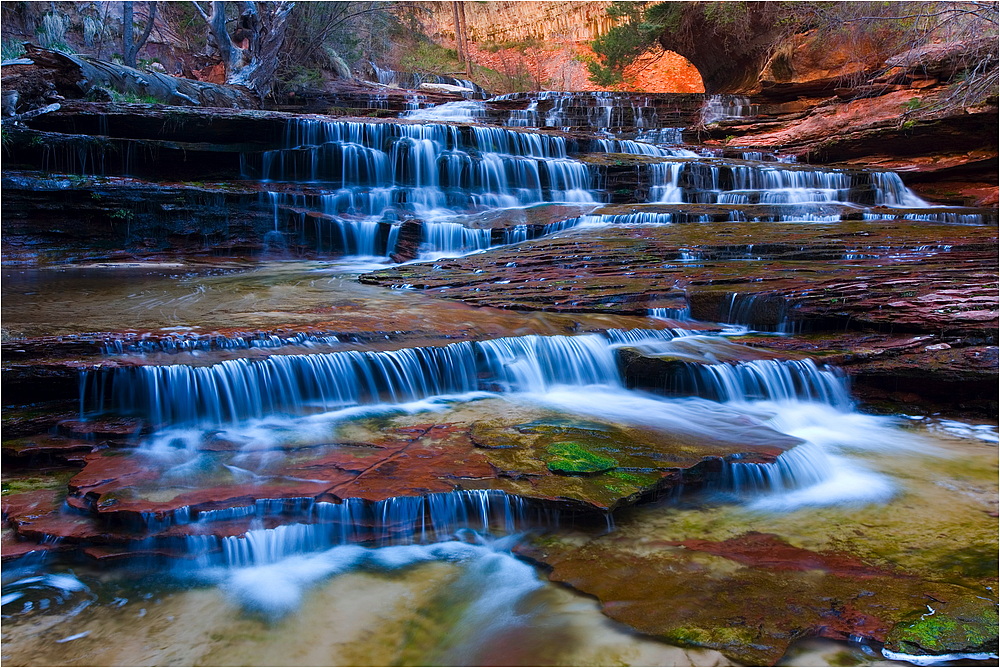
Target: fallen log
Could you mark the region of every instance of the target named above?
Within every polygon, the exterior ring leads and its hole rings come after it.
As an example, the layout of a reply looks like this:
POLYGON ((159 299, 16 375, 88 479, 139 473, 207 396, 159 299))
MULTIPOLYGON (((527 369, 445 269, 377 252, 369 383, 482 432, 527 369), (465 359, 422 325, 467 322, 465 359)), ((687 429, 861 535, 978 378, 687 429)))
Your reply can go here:
POLYGON ((57 92, 67 98, 79 98, 99 88, 107 88, 122 94, 132 94, 153 99, 164 104, 188 106, 239 108, 260 108, 260 103, 250 91, 240 87, 209 83, 141 70, 83 55, 71 55, 25 43, 26 57, 51 78, 57 92))

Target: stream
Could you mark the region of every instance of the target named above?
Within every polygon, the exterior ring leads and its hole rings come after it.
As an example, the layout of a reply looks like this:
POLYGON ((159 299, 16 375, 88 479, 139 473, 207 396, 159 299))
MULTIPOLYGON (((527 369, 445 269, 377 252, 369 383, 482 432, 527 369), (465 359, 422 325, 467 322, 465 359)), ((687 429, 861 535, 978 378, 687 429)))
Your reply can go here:
MULTIPOLYGON (((763 350, 742 338, 761 333, 779 339, 799 331, 785 320, 771 326, 733 291, 723 318, 694 320, 683 289, 652 284, 664 299, 629 308, 516 307, 436 296, 405 272, 451 272, 443 290, 519 295, 504 279, 480 285, 478 276, 530 261, 532 249, 582 244, 608 228, 618 235, 722 233, 713 259, 690 245, 663 264, 682 274, 721 261, 738 272, 777 250, 725 246, 726 225, 829 226, 830 233, 893 221, 964 228, 991 224, 979 212, 932 206, 915 196, 892 171, 815 167, 762 151, 728 159, 707 146, 681 144, 681 128, 664 126, 652 109, 613 95, 593 95, 582 112, 572 94, 546 93, 496 125, 487 125, 484 101, 468 100, 404 113, 407 122, 291 118, 280 148, 242 154, 239 177, 261 191, 253 203, 274 221, 256 258, 174 258, 153 262, 93 261, 3 271, 4 330, 19 338, 62 337, 94 348, 79 364, 70 418, 43 437, 94 446, 65 465, 3 476, 34 505, 13 511, 16 537, 38 545, 3 566, 3 660, 6 665, 750 665, 894 665, 927 659, 882 649, 891 622, 944 601, 995 601, 997 421, 859 406, 846 373, 820 357, 763 350), (631 211, 604 211, 618 195, 602 162, 617 160, 635 184, 631 211), (667 379, 656 387, 637 379, 630 359, 667 379), (575 131, 586 123, 606 131, 588 136, 575 131)), ((712 98, 704 103, 706 122, 755 113, 747 100, 712 98)), ((899 248, 871 247, 863 261, 891 264, 899 248)), ((959 651, 953 658, 988 662, 989 654, 959 651)), ((841 254, 831 266, 859 261, 841 254)))

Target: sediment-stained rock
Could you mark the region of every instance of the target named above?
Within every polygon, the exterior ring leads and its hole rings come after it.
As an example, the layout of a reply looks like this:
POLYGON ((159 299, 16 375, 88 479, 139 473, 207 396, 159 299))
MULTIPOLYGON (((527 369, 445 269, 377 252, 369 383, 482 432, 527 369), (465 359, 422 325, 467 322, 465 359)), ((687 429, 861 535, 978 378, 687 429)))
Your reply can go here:
MULTIPOLYGON (((510 407, 511 417, 469 422, 420 423, 419 419, 396 420, 396 427, 370 433, 368 442, 351 440, 284 449, 263 472, 241 478, 234 455, 209 438, 200 447, 201 468, 212 472, 180 476, 167 470, 174 466, 142 451, 102 450, 84 455, 84 468, 68 482, 67 510, 58 505, 39 506, 39 499, 61 498, 56 491, 33 492, 5 499, 5 516, 21 541, 37 541, 54 536, 75 547, 113 546, 107 557, 123 552, 133 539, 182 536, 177 525, 221 511, 265 502, 277 508, 321 501, 337 503, 353 500, 370 504, 463 490, 499 490, 539 507, 594 519, 680 484, 694 484, 715 473, 724 459, 749 457, 769 462, 800 441, 758 424, 750 441, 750 425, 744 426, 744 439, 710 439, 679 435, 664 435, 653 430, 547 417, 544 412, 510 407), (569 469, 564 464, 568 452, 602 464, 586 471, 569 469)), ((229 524, 201 523, 200 535, 231 535, 229 524)))

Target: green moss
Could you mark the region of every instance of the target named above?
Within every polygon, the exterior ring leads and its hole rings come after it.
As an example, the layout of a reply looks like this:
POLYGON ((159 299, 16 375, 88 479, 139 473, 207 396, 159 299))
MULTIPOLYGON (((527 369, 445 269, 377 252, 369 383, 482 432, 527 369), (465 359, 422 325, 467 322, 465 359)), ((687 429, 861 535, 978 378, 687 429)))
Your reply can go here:
POLYGON ((928 610, 924 612, 913 613, 894 627, 886 638, 886 647, 892 651, 918 655, 966 652, 988 652, 997 650, 997 637, 998 617, 996 604, 985 599, 977 598, 959 602, 945 609, 928 610))
POLYGON ((0 484, 0 494, 4 495, 13 494, 47 488, 52 481, 40 478, 25 478, 20 480, 5 481, 0 484))
POLYGON ((0 494, 5 495, 48 489, 65 496, 67 482, 77 473, 77 469, 58 471, 48 474, 9 478, 0 483, 0 494))
POLYGON ((615 459, 589 451, 577 443, 573 442, 560 442, 549 445, 546 451, 552 457, 547 464, 549 470, 555 473, 566 474, 580 474, 597 473, 610 470, 616 467, 619 463, 615 459))

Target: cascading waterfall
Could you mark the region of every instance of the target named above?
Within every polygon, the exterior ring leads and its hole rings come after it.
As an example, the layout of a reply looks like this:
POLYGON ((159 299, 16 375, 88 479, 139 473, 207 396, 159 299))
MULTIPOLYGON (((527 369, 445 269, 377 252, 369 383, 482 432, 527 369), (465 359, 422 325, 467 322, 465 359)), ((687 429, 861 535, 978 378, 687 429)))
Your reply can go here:
POLYGON ((493 529, 503 534, 510 534, 534 526, 559 526, 558 512, 539 508, 527 503, 522 499, 497 490, 467 490, 413 497, 397 497, 374 503, 358 499, 347 499, 340 503, 315 503, 311 514, 317 523, 284 525, 271 529, 250 530, 244 536, 223 538, 221 558, 225 566, 242 567, 274 563, 288 557, 305 552, 314 552, 334 546, 364 542, 379 546, 392 544, 421 543, 444 540, 464 528, 487 534, 493 529))
POLYGON ((314 347, 341 343, 336 335, 300 333, 287 336, 280 336, 273 334, 256 333, 252 334, 227 336, 214 334, 202 335, 169 336, 157 339, 146 338, 133 341, 115 340, 107 341, 102 344, 102 352, 107 355, 118 354, 173 353, 216 350, 238 350, 258 348, 270 349, 291 346, 314 347))
POLYGON ((184 507, 162 518, 145 518, 142 530, 158 532, 175 525, 192 525, 184 540, 186 552, 201 557, 203 566, 214 565, 245 567, 273 563, 297 554, 320 551, 334 546, 362 543, 378 546, 433 542, 447 539, 462 530, 508 535, 535 527, 556 528, 560 523, 560 511, 496 490, 457 490, 411 497, 393 497, 376 503, 357 498, 347 498, 338 503, 317 502, 313 499, 263 499, 252 505, 192 513, 184 507), (259 525, 263 520, 295 517, 300 521, 270 529, 252 528, 241 535, 221 538, 201 533, 210 531, 214 523, 242 520, 259 525))
MULTIPOLYGON (((300 232, 299 245, 311 245, 320 252, 382 257, 392 254, 400 218, 411 215, 439 228, 425 231, 425 254, 459 254, 492 246, 480 231, 447 231, 445 218, 459 212, 526 206, 546 202, 591 203, 597 198, 594 187, 597 175, 588 164, 570 157, 572 151, 586 150, 667 158, 645 166, 649 203, 783 206, 770 220, 800 222, 833 222, 841 215, 818 206, 831 203, 892 206, 927 206, 909 191, 895 173, 794 168, 779 162, 736 164, 670 158, 698 158, 693 152, 633 140, 594 138, 587 143, 558 136, 515 131, 500 127, 300 120, 288 124, 284 149, 264 152, 257 161, 244 157, 244 173, 270 182, 305 181, 327 189, 316 194, 266 193, 274 214, 275 234, 283 244, 291 236, 282 230, 281 220, 292 221, 300 232), (432 246, 432 239, 442 240, 442 246, 432 246)), ((477 102, 448 103, 467 110, 477 102)), ((523 238, 513 231, 512 239, 523 238)))
MULTIPOLYGON (((403 213, 416 215, 430 225, 447 225, 435 219, 457 212, 523 206, 547 202, 594 203, 590 167, 568 157, 569 146, 565 138, 490 127, 459 128, 451 125, 345 122, 298 120, 286 128, 285 149, 263 152, 258 163, 244 157, 244 173, 271 182, 307 182, 334 189, 312 195, 273 192, 266 195, 274 213, 276 233, 283 217, 293 218, 302 235, 300 243, 311 243, 318 251, 368 256, 391 255, 398 230, 392 229, 403 213)), ((442 228, 426 231, 425 240, 440 239, 445 245, 425 248, 429 252, 463 252, 488 247, 479 231, 444 233, 442 228)))
MULTIPOLYGON (((459 395, 478 391, 525 392, 542 393, 557 385, 579 386, 598 385, 620 387, 622 382, 613 349, 616 345, 661 341, 688 334, 683 330, 612 330, 603 335, 509 337, 479 342, 462 342, 441 347, 413 348, 382 352, 351 351, 302 355, 275 355, 263 360, 235 359, 204 367, 177 365, 127 367, 85 372, 81 381, 83 405, 97 411, 108 409, 145 416, 155 424, 229 423, 274 414, 299 414, 365 404, 408 402, 443 395, 459 395)), ((724 401, 808 399, 840 407, 851 405, 844 380, 829 368, 820 370, 809 360, 774 361, 765 360, 736 365, 693 365, 686 377, 678 379, 677 384, 704 396, 724 401)))
POLYGON ((681 308, 652 308, 648 310, 648 316, 651 318, 665 320, 691 320, 691 314, 690 307, 686 306, 681 308))
POLYGON ((970 214, 951 212, 921 213, 908 213, 902 214, 874 212, 866 212, 862 214, 864 220, 896 220, 901 219, 914 221, 966 225, 981 225, 989 222, 996 223, 996 216, 985 216, 979 213, 975 214, 970 214))
POLYGON ((414 348, 383 352, 350 351, 303 355, 273 355, 265 360, 235 359, 204 367, 180 365, 125 367, 102 371, 84 372, 85 404, 99 411, 108 408, 144 415, 157 424, 225 423, 277 413, 298 413, 384 402, 398 403, 436 396, 496 388, 506 391, 543 391, 551 385, 620 384, 616 363, 606 339, 598 334, 575 336, 524 336, 472 343, 462 342, 440 347, 414 348))
POLYGON ((486 115, 486 108, 484 102, 477 100, 465 100, 445 103, 431 107, 414 109, 403 112, 399 117, 414 120, 424 120, 458 122, 472 122, 482 120, 486 115))
POLYGON ((737 402, 759 400, 784 401, 810 401, 822 403, 846 410, 853 405, 847 386, 846 377, 831 367, 818 368, 811 359, 799 360, 756 360, 734 364, 725 363, 713 364, 685 363, 686 372, 672 379, 675 390, 727 402, 737 402))
POLYGON ((682 133, 684 128, 678 127, 665 127, 661 128, 641 131, 636 137, 636 141, 641 142, 658 145, 677 145, 683 143, 682 133))
POLYGON ((679 176, 684 166, 684 163, 668 162, 656 163, 648 165, 651 185, 649 191, 649 201, 653 202, 674 203, 680 203, 684 201, 684 194, 678 183, 679 176))
POLYGON ((773 462, 747 462, 738 460, 724 461, 720 478, 717 484, 721 489, 746 499, 759 498, 762 494, 787 492, 821 482, 828 477, 829 464, 827 455, 821 448, 804 443, 783 453, 773 462))
POLYGON ((472 229, 457 223, 439 222, 425 222, 423 226, 424 232, 424 253, 443 253, 449 255, 456 255, 491 248, 492 229, 472 229))
MULTIPOLYGON (((650 177, 649 202, 743 205, 748 204, 811 205, 826 203, 850 203, 892 206, 928 206, 909 191, 896 174, 889 172, 854 172, 783 167, 781 163, 743 164, 716 164, 699 161, 667 162, 648 164, 650 177)), ((783 217, 790 221, 802 220, 825 221, 840 219, 837 215, 815 213, 808 208, 784 212, 783 217)))
POLYGON ((700 114, 701 125, 708 125, 719 121, 756 115, 758 111, 757 105, 751 104, 750 99, 744 96, 730 95, 712 95, 704 102, 700 114))
POLYGON ((523 110, 511 110, 505 122, 507 126, 522 127, 546 127, 567 129, 584 126, 613 132, 628 128, 655 128, 659 123, 659 116, 649 97, 618 93, 611 91, 577 92, 540 91, 531 93, 514 93, 494 97, 492 101, 528 100, 527 108, 523 110), (544 111, 539 109, 540 104, 545 107, 544 111))

